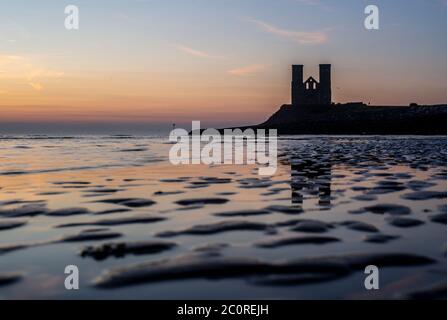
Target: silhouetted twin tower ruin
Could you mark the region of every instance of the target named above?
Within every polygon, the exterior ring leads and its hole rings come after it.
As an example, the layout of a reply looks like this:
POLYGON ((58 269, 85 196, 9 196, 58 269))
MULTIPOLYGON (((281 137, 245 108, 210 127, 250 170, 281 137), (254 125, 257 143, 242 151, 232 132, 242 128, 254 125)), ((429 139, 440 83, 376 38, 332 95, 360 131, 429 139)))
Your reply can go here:
POLYGON ((331 64, 319 64, 319 83, 313 77, 309 77, 306 81, 303 81, 303 65, 292 65, 292 106, 318 105, 321 106, 331 104, 331 64))

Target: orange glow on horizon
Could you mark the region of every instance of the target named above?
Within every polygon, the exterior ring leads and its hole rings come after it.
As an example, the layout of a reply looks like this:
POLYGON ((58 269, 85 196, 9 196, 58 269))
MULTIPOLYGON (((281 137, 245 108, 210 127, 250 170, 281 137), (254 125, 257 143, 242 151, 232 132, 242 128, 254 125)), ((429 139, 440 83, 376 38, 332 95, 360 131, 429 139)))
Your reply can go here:
MULTIPOLYGON (((224 66, 216 70, 196 70, 187 68, 176 72, 171 70, 113 71, 60 70, 56 67, 50 67, 51 63, 45 58, 29 56, 0 56, 0 119, 4 122, 137 122, 175 122, 192 120, 257 122, 264 120, 278 109, 280 105, 290 102, 289 68, 255 65, 227 70, 224 66)), ((339 67, 333 71, 333 102, 361 101, 374 104, 390 105, 397 104, 406 105, 412 102, 431 104, 442 103, 443 95, 435 88, 416 86, 410 76, 391 86, 386 80, 388 75, 367 76, 352 71, 348 72, 339 67)))

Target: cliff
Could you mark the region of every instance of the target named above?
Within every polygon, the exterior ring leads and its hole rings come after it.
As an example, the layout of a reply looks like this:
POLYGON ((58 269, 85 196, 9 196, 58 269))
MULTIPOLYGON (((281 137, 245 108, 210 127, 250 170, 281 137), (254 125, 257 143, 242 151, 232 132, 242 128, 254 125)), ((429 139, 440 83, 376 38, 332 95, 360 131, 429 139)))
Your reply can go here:
POLYGON ((304 106, 300 107, 289 105, 284 105, 265 122, 250 128, 277 129, 279 134, 288 134, 292 135, 299 134, 380 134, 431 135, 442 135, 447 134, 447 105, 419 106, 368 106, 359 103, 357 104, 340 104, 328 106, 304 106))

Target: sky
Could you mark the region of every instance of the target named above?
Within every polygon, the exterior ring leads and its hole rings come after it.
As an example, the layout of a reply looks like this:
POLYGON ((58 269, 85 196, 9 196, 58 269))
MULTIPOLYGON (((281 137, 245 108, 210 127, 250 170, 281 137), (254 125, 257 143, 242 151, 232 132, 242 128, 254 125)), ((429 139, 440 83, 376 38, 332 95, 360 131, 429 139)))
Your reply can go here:
POLYGON ((0 129, 17 130, 54 128, 140 128, 169 126, 174 123, 187 125, 192 120, 200 120, 206 126, 240 125, 261 122, 278 109, 280 105, 290 102, 290 64, 305 64, 305 76, 314 75, 318 80, 318 63, 331 63, 333 75, 333 102, 361 101, 379 105, 438 104, 447 102, 447 36, 447 0, 135 0, 15 0, 0 2, 0 129), (372 31, 364 28, 365 7, 371 3, 380 8, 380 29, 372 31), (76 5, 79 9, 79 30, 67 30, 64 25, 66 5, 76 5))

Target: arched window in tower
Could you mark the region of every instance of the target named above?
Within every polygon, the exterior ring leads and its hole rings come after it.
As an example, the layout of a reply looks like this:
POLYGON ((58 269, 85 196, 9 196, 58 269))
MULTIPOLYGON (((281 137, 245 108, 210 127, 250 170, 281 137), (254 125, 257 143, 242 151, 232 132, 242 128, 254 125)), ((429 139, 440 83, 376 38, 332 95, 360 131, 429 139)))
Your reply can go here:
POLYGON ((317 83, 318 83, 313 77, 309 77, 305 82, 305 86, 306 90, 316 90, 317 88, 317 83))

